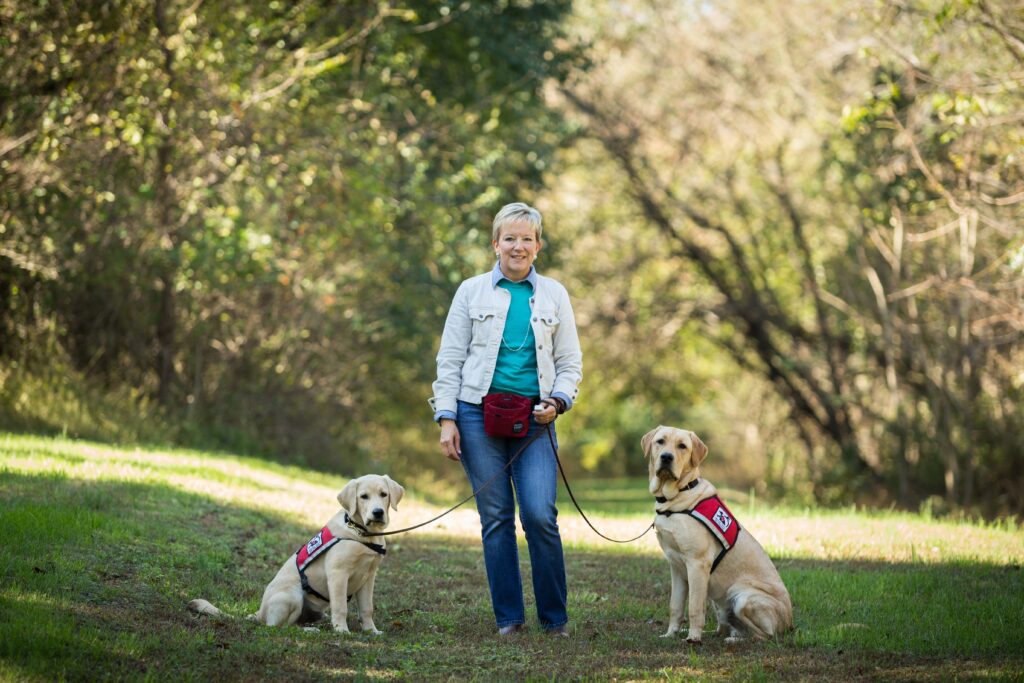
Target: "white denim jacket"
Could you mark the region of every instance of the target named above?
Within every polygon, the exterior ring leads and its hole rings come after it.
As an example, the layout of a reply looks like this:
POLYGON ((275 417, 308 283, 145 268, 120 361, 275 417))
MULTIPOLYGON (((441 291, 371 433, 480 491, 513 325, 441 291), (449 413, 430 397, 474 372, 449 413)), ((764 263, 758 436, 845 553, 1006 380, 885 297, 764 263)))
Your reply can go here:
MULTIPOLYGON (((457 400, 479 404, 487 393, 492 380, 511 297, 508 291, 497 286, 501 271, 492 271, 465 280, 457 290, 447 317, 437 358, 437 379, 432 385, 434 396, 428 400, 437 420, 447 412, 457 416, 457 400)), ((558 394, 571 407, 578 395, 578 386, 582 378, 582 355, 569 296, 564 286, 555 280, 538 275, 533 269, 528 279, 534 284, 534 293, 530 300, 532 315, 531 323, 535 338, 539 385, 542 399, 558 394)))

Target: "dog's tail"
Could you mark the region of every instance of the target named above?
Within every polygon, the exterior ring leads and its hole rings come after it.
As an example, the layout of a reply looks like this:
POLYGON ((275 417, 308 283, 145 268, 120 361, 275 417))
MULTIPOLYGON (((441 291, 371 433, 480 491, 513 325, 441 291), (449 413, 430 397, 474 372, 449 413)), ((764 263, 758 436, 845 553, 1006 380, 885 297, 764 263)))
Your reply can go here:
MULTIPOLYGON (((234 615, 229 614, 222 611, 211 603, 203 599, 193 599, 187 604, 187 609, 195 614, 221 618, 234 618, 234 615)), ((247 616, 246 619, 253 621, 260 621, 259 612, 247 616)))
POLYGON ((187 608, 190 611, 197 614, 215 617, 227 617, 232 616, 223 612, 209 602, 203 599, 193 599, 188 603, 187 608))

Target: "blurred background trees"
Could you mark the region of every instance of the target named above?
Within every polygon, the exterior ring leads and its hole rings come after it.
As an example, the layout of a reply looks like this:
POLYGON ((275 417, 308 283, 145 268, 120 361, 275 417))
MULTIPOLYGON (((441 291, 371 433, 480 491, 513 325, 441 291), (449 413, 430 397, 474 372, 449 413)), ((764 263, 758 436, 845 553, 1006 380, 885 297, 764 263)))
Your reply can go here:
POLYGON ((582 19, 604 51, 598 67, 560 90, 564 107, 581 117, 589 142, 573 150, 585 167, 606 166, 617 197, 630 198, 630 207, 609 218, 607 196, 567 186, 556 207, 582 195, 580 231, 597 252, 612 244, 628 252, 625 288, 607 263, 580 276, 606 295, 586 301, 606 338, 622 337, 615 351, 600 345, 593 352, 621 358, 625 348, 643 346, 646 378, 623 387, 621 397, 659 385, 676 394, 654 402, 675 419, 690 419, 741 469, 761 461, 760 477, 791 493, 803 482, 816 500, 859 499, 910 506, 935 493, 955 504, 1021 508, 1022 436, 1024 233, 1021 229, 1022 181, 1022 5, 996 7, 981 2, 793 3, 652 3, 610 4, 582 19), (708 357, 731 360, 735 369, 707 377, 708 357), (744 438, 770 427, 771 438, 744 438))
POLYGON ((306 2, 124 2, 0 3, 0 424, 12 428, 231 448, 349 473, 383 466, 459 480, 439 457, 426 400, 443 318, 458 281, 489 266, 489 220, 503 203, 524 198, 545 210, 547 243, 537 266, 565 282, 574 298, 585 349, 585 380, 578 408, 559 424, 575 472, 607 476, 643 474, 637 440, 656 423, 683 424, 699 431, 712 448, 712 476, 762 494, 802 501, 947 506, 992 513, 1024 511, 1024 233, 1021 229, 1024 53, 1024 6, 1018 2, 668 2, 306 2))
POLYGON ((563 77, 573 56, 555 47, 567 3, 520 6, 456 3, 186 2, 5 3, 3 36, 2 254, 0 273, 4 302, 0 331, 5 358, 22 361, 41 348, 45 364, 59 351, 69 368, 105 385, 128 385, 212 441, 330 466, 357 467, 379 452, 378 434, 422 433, 435 336, 455 283, 484 264, 484 228, 499 201, 540 187, 545 164, 561 138, 559 117, 544 108, 540 90, 546 79, 563 77))

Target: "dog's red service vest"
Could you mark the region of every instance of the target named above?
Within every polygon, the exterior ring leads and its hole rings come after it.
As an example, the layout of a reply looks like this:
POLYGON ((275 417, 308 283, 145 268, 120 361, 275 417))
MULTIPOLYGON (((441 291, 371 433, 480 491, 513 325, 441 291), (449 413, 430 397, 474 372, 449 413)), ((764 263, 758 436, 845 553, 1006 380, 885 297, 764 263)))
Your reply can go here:
POLYGON ((735 544, 739 531, 739 524, 722 501, 717 495, 703 500, 694 507, 690 514, 708 527, 712 534, 716 536, 726 550, 730 549, 735 544))
POLYGON ((718 540, 722 546, 722 550, 713 562, 711 571, 713 571, 736 542, 741 526, 717 494, 701 501, 692 510, 657 512, 661 515, 668 516, 675 514, 686 514, 700 521, 718 540))

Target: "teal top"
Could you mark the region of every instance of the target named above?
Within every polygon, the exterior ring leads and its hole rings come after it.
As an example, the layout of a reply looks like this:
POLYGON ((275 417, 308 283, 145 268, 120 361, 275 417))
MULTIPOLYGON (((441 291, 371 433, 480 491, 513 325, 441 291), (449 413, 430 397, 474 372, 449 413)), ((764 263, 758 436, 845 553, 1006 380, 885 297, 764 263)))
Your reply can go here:
POLYGON ((512 282, 503 278, 496 285, 510 292, 511 299, 489 393, 511 393, 536 398, 540 393, 537 365, 535 337, 531 324, 532 312, 530 302, 533 292, 533 285, 528 281, 512 282))

